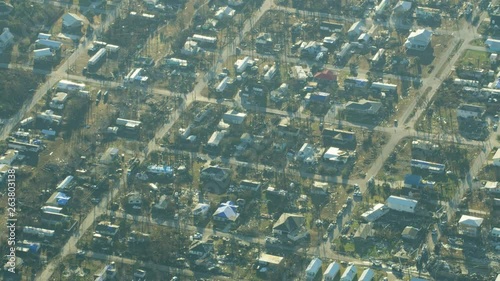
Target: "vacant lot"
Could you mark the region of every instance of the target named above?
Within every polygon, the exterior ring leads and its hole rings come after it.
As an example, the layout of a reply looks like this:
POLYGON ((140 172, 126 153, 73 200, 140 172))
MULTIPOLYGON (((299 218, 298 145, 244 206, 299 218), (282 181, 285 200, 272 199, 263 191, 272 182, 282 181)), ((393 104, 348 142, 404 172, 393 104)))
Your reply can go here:
POLYGON ((459 67, 470 68, 476 68, 489 69, 491 64, 490 63, 489 56, 487 52, 485 51, 481 51, 473 50, 467 49, 469 50, 465 50, 465 51, 460 59, 457 63, 459 67))
POLYGON ((25 101, 33 95, 34 91, 43 80, 43 76, 38 76, 30 72, 22 70, 2 70, 0 72, 0 100, 2 101, 0 104, 0 118, 8 118, 19 111, 25 101))

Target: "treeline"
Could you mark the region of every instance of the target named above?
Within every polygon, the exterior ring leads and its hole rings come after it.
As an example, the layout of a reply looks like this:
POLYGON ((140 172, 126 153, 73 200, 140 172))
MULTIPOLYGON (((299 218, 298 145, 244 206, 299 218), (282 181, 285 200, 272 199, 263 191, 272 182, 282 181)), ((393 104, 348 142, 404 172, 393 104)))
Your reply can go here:
POLYGON ((26 71, 20 70, 8 70, 2 69, 0 72, 0 118, 8 118, 15 114, 21 107, 25 101, 33 95, 39 83, 43 81, 42 77, 26 71))

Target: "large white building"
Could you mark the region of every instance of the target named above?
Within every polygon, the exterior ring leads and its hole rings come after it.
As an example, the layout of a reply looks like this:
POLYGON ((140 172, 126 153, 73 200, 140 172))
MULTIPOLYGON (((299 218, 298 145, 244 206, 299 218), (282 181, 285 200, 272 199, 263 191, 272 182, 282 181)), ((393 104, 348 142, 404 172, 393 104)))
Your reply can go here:
POLYGON ((405 48, 409 50, 413 50, 422 51, 426 49, 431 41, 432 36, 432 32, 428 30, 424 29, 421 29, 411 32, 406 41, 404 44, 405 48))
POLYGON ((386 206, 392 210, 404 212, 413 213, 415 212, 415 208, 418 202, 418 201, 411 199, 395 196, 390 196, 386 201, 386 206))

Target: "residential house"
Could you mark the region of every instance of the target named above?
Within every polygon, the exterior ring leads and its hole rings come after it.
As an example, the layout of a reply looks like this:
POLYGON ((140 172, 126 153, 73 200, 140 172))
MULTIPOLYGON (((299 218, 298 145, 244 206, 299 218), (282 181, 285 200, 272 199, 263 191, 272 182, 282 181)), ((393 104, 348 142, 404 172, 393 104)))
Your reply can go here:
POLYGON ((262 184, 261 182, 252 181, 248 180, 242 180, 241 182, 240 180, 239 188, 242 190, 246 190, 256 192, 261 190, 262 184))
POLYGON ((68 94, 63 92, 57 92, 49 104, 49 107, 52 109, 56 109, 60 110, 64 109, 64 106, 68 98, 68 94))
POLYGON ((375 6, 374 11, 376 15, 380 15, 384 13, 385 10, 389 3, 389 0, 381 0, 378 5, 375 6))
POLYGON ((283 136, 283 135, 290 136, 298 136, 299 132, 300 134, 300 129, 298 128, 296 128, 290 124, 290 119, 288 118, 282 118, 279 123, 277 127, 278 131, 279 134, 283 136))
POLYGON ((420 230, 417 228, 410 226, 406 226, 401 234, 403 239, 411 240, 415 240, 418 236, 418 234, 420 230))
POLYGON ((303 68, 302 66, 293 66, 292 69, 292 77, 296 80, 302 82, 304 82, 309 78, 310 74, 308 70, 303 68))
POLYGON ((79 16, 75 14, 71 13, 66 13, 62 18, 62 22, 63 30, 74 31, 76 31, 82 28, 84 20, 79 16))
POLYGON ((365 28, 363 23, 362 21, 358 21, 354 23, 353 23, 347 32, 348 36, 351 38, 358 38, 365 28))
POLYGON ((367 211, 360 216, 366 221, 369 222, 371 222, 375 221, 387 213, 390 210, 383 204, 379 203, 375 205, 367 211))
POLYGON ((387 198, 386 203, 387 207, 392 210, 403 212, 414 213, 418 201, 411 199, 391 195, 391 196, 387 198))
POLYGON ((187 40, 183 46, 183 47, 181 50, 181 54, 188 56, 192 56, 197 54, 200 50, 200 49, 197 42, 192 40, 187 40))
POLYGON ((277 68, 276 65, 274 65, 269 68, 269 69, 264 75, 264 80, 268 82, 272 81, 275 76, 277 72, 277 68))
POLYGON ((62 121, 62 116, 54 114, 54 111, 52 110, 46 110, 46 111, 38 113, 37 118, 38 118, 50 124, 54 124, 59 125, 62 121))
POLYGON ((351 264, 351 265, 348 266, 342 275, 340 279, 340 281, 353 281, 355 278, 357 274, 357 270, 356 266, 351 264))
POLYGON ((269 33, 261 33, 256 37, 255 42, 256 49, 258 52, 263 51, 270 50, 273 46, 273 42, 272 35, 269 33))
POLYGON ((35 61, 48 60, 53 58, 54 56, 54 54, 50 48, 43 48, 39 49, 35 49, 33 52, 33 57, 35 61))
POLYGON ((336 163, 341 163, 345 164, 348 160, 349 159, 349 155, 347 152, 343 151, 339 148, 335 147, 329 147, 323 155, 323 160, 336 163))
POLYGON ((104 236, 115 237, 116 235, 119 231, 120 227, 117 225, 115 225, 108 221, 103 221, 99 222, 95 229, 95 233, 96 233, 100 234, 104 236))
POLYGON ((63 224, 70 221, 70 217, 66 215, 60 213, 44 212, 43 212, 41 216, 41 222, 45 224, 53 227, 58 224, 63 224))
POLYGON ((211 147, 212 148, 217 148, 224 137, 226 133, 225 129, 221 131, 215 131, 211 136, 207 142, 207 146, 211 147))
POLYGON ((339 274, 340 270, 340 264, 336 262, 331 262, 333 263, 330 263, 323 274, 323 281, 334 281, 337 275, 339 274))
POLYGON ((322 92, 316 92, 312 93, 308 93, 306 94, 305 99, 306 103, 324 104, 328 104, 331 94, 330 93, 322 92))
POLYGON ((217 166, 208 166, 210 167, 203 168, 200 173, 200 178, 207 189, 213 192, 217 193, 221 193, 225 191, 229 184, 230 176, 230 170, 226 168, 222 168, 217 166))
POLYGON ((234 66, 236 73, 240 74, 244 72, 247 68, 249 66, 253 65, 253 61, 250 59, 251 58, 247 56, 242 59, 238 59, 235 63, 234 66))
POLYGON ((212 217, 215 221, 226 222, 235 222, 238 218, 240 214, 238 212, 238 206, 233 203, 234 202, 228 201, 220 204, 218 208, 214 213, 212 217))
POLYGON ((484 115, 485 111, 485 109, 483 106, 479 106, 470 104, 461 104, 457 109, 457 117, 462 118, 480 118, 484 115))
POLYGON ((328 194, 329 184, 325 182, 314 181, 310 191, 311 194, 316 195, 321 195, 323 196, 328 194))
POLYGON ((341 31, 345 28, 344 27, 341 23, 327 21, 324 21, 320 22, 320 30, 323 31, 331 33, 334 32, 343 32, 341 31))
POLYGON ((5 27, 0 35, 0 54, 8 47, 14 42, 14 35, 10 32, 9 28, 5 27))
POLYGON ((11 166, 14 161, 17 160, 19 156, 19 152, 17 150, 9 149, 1 156, 0 157, 0 164, 4 164, 10 166, 11 166))
POLYGON ((355 233, 353 238, 356 242, 357 241, 361 242, 365 240, 373 235, 373 223, 369 222, 370 223, 361 223, 355 233))
POLYGON ((196 217, 201 218, 205 218, 207 215, 210 208, 210 205, 205 203, 198 203, 192 211, 193 216, 196 217))
POLYGON ((395 6, 393 9, 393 14, 396 15, 401 16, 405 15, 409 12, 411 11, 412 5, 413 3, 409 1, 406 1, 400 0, 395 6))
POLYGON ((484 220, 483 218, 475 217, 466 215, 462 215, 458 223, 458 233, 462 235, 472 237, 476 237, 480 236, 481 228, 481 226, 484 220))
POLYGON ((368 268, 364 270, 358 280, 359 281, 372 281, 375 276, 375 274, 374 270, 368 268))
POLYGON ((321 259, 317 258, 313 258, 307 267, 305 271, 306 280, 310 281, 314 280, 316 276, 321 269, 322 263, 321 259))
POLYGON ((362 99, 361 101, 355 102, 349 101, 345 106, 345 110, 348 112, 356 114, 376 115, 382 107, 382 103, 379 102, 362 99))
MULTIPOLYGON (((62 192, 56 191, 49 198, 44 204, 48 206, 46 207, 62 206, 66 206, 71 198, 66 193, 62 192)), ((59 209, 50 208, 46 208, 43 212, 60 213, 59 209)))
POLYGON ((198 259, 203 259, 213 254, 214 252, 214 246, 212 242, 205 241, 201 241, 197 240, 192 243, 189 248, 188 252, 191 258, 198 259))
POLYGON ((63 44, 63 43, 58 41, 46 39, 38 39, 34 42, 37 46, 50 48, 51 50, 56 52, 60 51, 63 44))
POLYGON ((431 31, 424 29, 420 29, 410 33, 404 45, 407 50, 413 50, 422 51, 426 49, 429 45, 431 41, 432 37, 432 31, 431 31))
POLYGON ((325 146, 335 146, 337 147, 341 146, 345 147, 347 146, 352 147, 350 146, 356 145, 356 136, 354 132, 341 130, 332 128, 326 128, 322 130, 322 134, 323 144, 325 146))
POLYGON ((440 18, 441 11, 440 9, 436 9, 425 7, 417 7, 415 10, 415 17, 416 17, 418 21, 422 21, 439 20, 440 18))
POLYGON ((214 17, 220 20, 228 18, 232 18, 235 14, 236 11, 233 9, 227 6, 223 7, 220 7, 219 10, 217 10, 214 17))
POLYGON ((280 235, 286 235, 289 239, 293 240, 297 240, 304 236, 302 233, 305 222, 305 217, 301 215, 287 213, 283 213, 273 226, 272 233, 280 235))
POLYGON ((132 192, 128 194, 127 195, 127 201, 128 205, 133 205, 137 206, 142 204, 142 197, 140 193, 136 192, 132 192))
POLYGON ((239 112, 233 109, 228 111, 223 115, 223 121, 230 124, 241 124, 244 122, 247 115, 246 113, 239 112))
POLYGON ((316 163, 315 151, 314 147, 310 144, 308 143, 304 143, 303 145, 297 153, 296 157, 297 159, 298 160, 308 164, 312 164, 316 163))
POLYGON ((337 74, 331 70, 327 69, 325 69, 319 72, 318 72, 314 75, 314 79, 320 84, 327 84, 336 83, 337 81, 337 74))

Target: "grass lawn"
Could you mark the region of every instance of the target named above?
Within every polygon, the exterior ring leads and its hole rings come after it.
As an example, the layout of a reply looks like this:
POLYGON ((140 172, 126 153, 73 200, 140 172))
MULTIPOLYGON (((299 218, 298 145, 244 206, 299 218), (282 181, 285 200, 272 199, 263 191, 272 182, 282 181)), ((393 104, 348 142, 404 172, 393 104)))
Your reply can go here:
POLYGON ((462 56, 458 63, 461 66, 467 66, 472 67, 472 66, 480 68, 489 68, 490 64, 489 56, 487 52, 485 51, 480 51, 467 49, 462 56))

